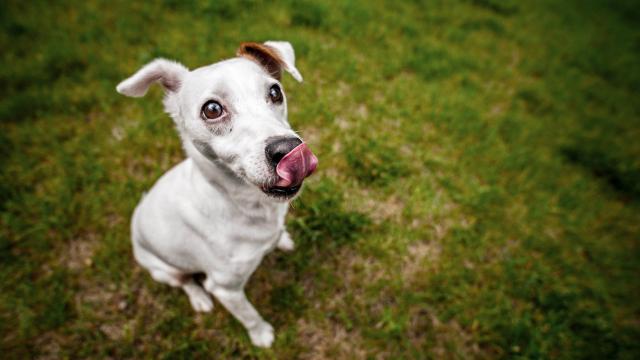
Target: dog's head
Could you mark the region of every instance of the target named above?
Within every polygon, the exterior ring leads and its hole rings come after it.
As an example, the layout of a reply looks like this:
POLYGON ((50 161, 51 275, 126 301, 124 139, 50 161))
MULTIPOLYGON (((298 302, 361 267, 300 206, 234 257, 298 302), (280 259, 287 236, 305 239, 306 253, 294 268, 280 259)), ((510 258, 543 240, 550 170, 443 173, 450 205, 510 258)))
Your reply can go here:
POLYGON ((165 110, 174 119, 187 150, 191 145, 210 160, 225 165, 237 177, 253 185, 272 198, 289 199, 296 195, 304 179, 314 171, 317 165, 317 159, 288 123, 286 97, 280 80, 283 70, 289 72, 298 82, 303 80, 295 65, 295 56, 292 46, 287 42, 268 41, 263 44, 253 43, 242 43, 236 57, 190 71, 181 64, 163 59, 156 59, 117 86, 117 91, 125 95, 136 97, 144 96, 151 84, 157 82, 164 88, 166 95, 164 99, 165 110))

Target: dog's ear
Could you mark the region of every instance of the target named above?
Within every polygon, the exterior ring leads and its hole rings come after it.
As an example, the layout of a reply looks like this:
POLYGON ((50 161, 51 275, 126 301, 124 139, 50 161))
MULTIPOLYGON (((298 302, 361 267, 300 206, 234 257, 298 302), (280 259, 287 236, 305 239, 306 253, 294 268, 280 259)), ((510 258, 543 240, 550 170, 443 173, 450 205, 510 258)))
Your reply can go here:
POLYGON ((289 72, 297 81, 302 82, 303 78, 295 66, 295 54, 293 48, 289 42, 283 41, 268 41, 262 44, 251 42, 242 43, 236 54, 258 62, 262 66, 275 78, 279 80, 281 78, 282 70, 289 72))
POLYGON ((121 82, 116 89, 121 94, 133 97, 143 97, 152 83, 159 82, 167 92, 178 92, 184 77, 189 71, 186 67, 179 63, 164 59, 159 58, 151 62, 143 67, 130 77, 121 82))

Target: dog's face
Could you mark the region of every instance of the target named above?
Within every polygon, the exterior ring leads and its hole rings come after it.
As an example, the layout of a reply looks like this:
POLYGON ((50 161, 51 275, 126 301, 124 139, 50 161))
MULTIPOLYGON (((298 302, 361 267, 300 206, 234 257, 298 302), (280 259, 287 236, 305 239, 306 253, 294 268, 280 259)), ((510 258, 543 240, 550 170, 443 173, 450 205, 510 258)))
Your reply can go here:
POLYGON ((297 80, 303 81, 294 64, 295 60, 291 44, 284 42, 268 42, 264 44, 244 43, 238 51, 239 57, 223 61, 190 71, 180 64, 162 59, 155 60, 118 86, 118 91, 128 96, 142 96, 152 82, 160 82, 166 90, 165 107, 176 123, 184 142, 189 142, 211 161, 221 162, 238 177, 251 184, 272 198, 289 199, 297 194, 305 177, 309 176, 317 165, 317 159, 291 128, 288 122, 286 96, 279 79, 283 70, 290 72, 297 80))

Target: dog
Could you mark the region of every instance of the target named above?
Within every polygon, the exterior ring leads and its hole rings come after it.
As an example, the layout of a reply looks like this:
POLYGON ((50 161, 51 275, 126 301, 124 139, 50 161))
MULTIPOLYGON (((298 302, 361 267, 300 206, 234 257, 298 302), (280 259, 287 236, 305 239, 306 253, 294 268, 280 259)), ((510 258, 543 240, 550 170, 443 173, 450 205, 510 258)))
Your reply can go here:
POLYGON ((290 43, 283 41, 268 41, 264 43, 242 43, 235 57, 190 71, 179 63, 161 58, 150 62, 117 86, 118 93, 133 97, 142 97, 153 83, 159 83, 165 91, 164 108, 174 121, 180 136, 187 158, 164 174, 134 209, 131 225, 134 258, 156 281, 184 289, 195 311, 208 312, 213 309, 212 294, 245 327, 253 344, 260 347, 270 347, 274 339, 273 327, 263 319, 245 296, 244 287, 264 256, 275 248, 291 251, 295 245, 284 225, 289 202, 299 193, 304 179, 313 173, 319 161, 288 123, 286 97, 280 80, 284 70, 301 83, 303 78, 295 66, 295 53, 290 43), (205 274, 204 281, 196 281, 193 274, 205 274))

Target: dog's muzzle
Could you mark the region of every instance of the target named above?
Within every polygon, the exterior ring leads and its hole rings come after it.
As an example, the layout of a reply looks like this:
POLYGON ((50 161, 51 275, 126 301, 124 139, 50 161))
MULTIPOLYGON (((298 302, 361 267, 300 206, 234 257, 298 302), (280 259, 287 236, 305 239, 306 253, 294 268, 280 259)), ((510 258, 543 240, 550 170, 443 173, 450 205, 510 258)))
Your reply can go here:
POLYGON ((299 189, 304 179, 312 174, 318 166, 318 159, 311 151, 307 145, 297 138, 279 138, 268 144, 265 150, 267 158, 275 170, 278 179, 274 185, 267 190, 267 192, 277 196, 290 196, 295 195, 299 189))

